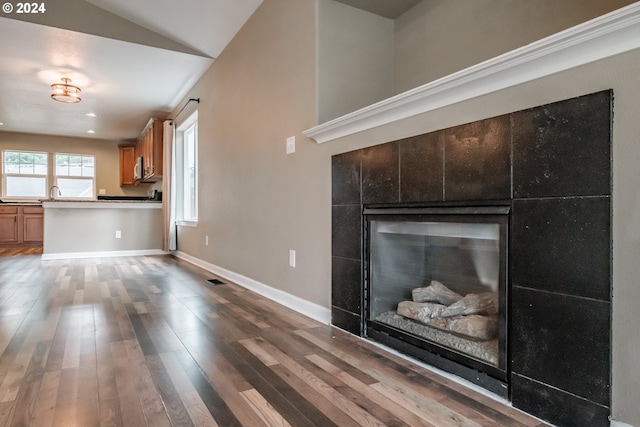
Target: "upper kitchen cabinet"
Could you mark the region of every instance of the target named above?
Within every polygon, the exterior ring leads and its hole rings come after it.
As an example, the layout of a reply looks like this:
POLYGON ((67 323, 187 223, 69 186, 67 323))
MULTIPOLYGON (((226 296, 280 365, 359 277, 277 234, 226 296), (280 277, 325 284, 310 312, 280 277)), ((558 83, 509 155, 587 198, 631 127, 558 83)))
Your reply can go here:
POLYGON ((120 178, 120 186, 127 185, 133 185, 136 183, 134 177, 134 171, 136 163, 136 145, 119 145, 120 178))
POLYGON ((163 137, 163 129, 164 119, 151 118, 136 143, 136 157, 142 157, 143 170, 141 182, 154 182, 162 180, 163 172, 163 148, 164 144, 163 137))

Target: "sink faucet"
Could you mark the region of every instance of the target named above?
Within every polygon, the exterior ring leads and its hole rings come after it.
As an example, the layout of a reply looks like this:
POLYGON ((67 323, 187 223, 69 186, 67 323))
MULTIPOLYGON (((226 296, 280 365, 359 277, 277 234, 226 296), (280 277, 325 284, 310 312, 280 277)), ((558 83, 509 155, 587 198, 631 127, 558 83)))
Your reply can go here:
POLYGON ((53 190, 54 188, 58 190, 58 196, 61 196, 62 194, 58 186, 57 185, 51 186, 49 190, 49 199, 52 200, 56 197, 53 194, 53 190))

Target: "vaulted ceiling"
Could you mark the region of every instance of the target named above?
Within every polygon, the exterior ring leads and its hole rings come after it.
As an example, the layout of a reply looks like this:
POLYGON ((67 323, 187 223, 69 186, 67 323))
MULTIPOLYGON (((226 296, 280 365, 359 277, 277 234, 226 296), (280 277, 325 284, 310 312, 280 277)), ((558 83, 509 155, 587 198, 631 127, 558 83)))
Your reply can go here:
MULTIPOLYGON (((0 130, 41 134, 73 136, 104 139, 128 139, 137 136, 151 115, 167 117, 259 6, 263 0, 190 0, 188 6, 167 0, 65 0, 45 3, 46 10, 33 14, 3 13, 0 17, 0 110, 0 130), (61 78, 69 78, 81 88, 82 101, 76 104, 63 104, 51 100, 51 84, 60 82, 61 78)), ((343 3, 393 19, 421 0, 338 0, 343 3)))

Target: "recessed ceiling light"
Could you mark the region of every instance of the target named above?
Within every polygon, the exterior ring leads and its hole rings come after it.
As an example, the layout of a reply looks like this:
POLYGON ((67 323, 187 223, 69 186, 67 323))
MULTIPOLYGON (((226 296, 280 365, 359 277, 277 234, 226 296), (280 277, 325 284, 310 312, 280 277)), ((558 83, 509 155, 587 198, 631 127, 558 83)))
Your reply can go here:
POLYGON ((95 134, 95 131, 93 130, 88 130, 87 133, 91 134, 95 134))
POLYGON ((94 118, 98 116, 95 113, 91 112, 87 113, 86 116, 90 117, 94 117, 94 118))

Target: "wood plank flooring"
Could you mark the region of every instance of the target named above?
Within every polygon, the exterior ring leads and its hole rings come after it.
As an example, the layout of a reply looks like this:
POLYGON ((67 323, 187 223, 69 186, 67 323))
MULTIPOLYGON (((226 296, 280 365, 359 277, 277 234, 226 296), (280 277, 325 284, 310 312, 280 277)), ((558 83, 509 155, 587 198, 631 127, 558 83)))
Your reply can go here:
POLYGON ((41 255, 43 251, 43 246, 28 246, 6 245, 0 245, 0 257, 12 256, 33 255, 41 255))
POLYGON ((170 256, 41 261, 38 255, 17 256, 0 256, 0 426, 223 426, 514 426, 529 427, 545 425, 525 414, 391 354, 367 342, 311 320, 232 283, 213 285, 206 281, 214 276, 170 256))

